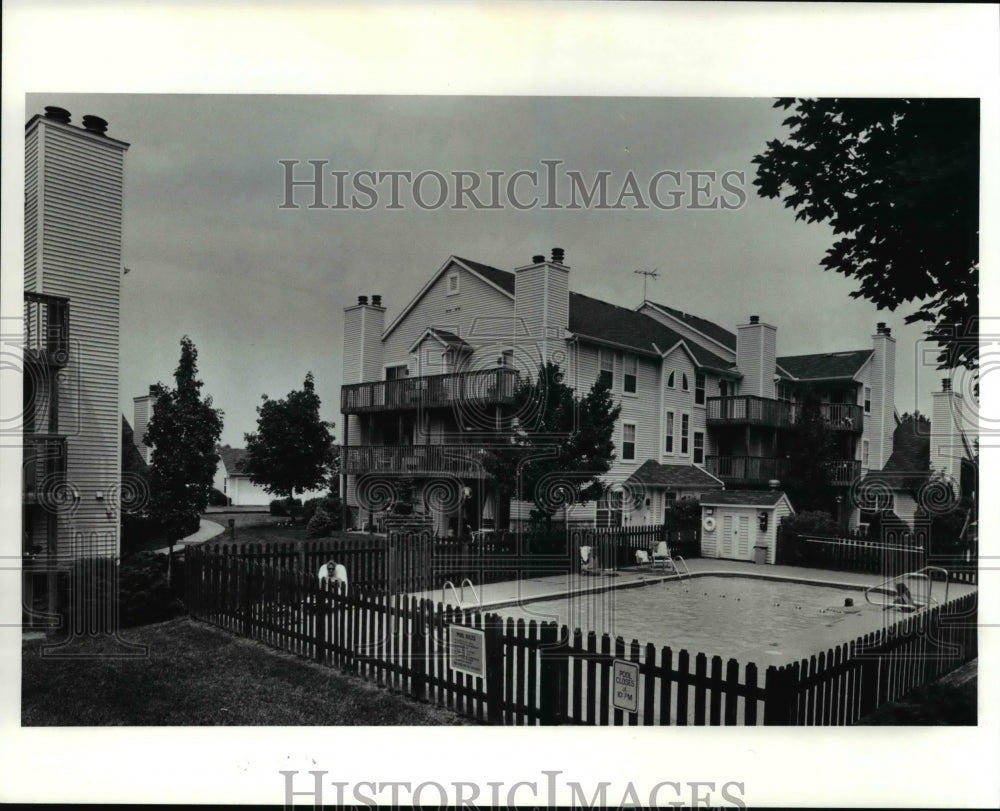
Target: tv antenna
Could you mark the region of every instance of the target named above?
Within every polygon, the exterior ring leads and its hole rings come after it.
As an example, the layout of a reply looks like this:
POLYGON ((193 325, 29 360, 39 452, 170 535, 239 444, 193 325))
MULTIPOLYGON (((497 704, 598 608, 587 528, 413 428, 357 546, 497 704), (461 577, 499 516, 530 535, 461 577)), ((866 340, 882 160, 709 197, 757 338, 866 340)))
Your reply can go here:
POLYGON ((644 275, 643 288, 643 301, 647 300, 647 285, 649 278, 658 279, 658 269, 656 268, 650 270, 638 269, 634 271, 635 274, 644 275))

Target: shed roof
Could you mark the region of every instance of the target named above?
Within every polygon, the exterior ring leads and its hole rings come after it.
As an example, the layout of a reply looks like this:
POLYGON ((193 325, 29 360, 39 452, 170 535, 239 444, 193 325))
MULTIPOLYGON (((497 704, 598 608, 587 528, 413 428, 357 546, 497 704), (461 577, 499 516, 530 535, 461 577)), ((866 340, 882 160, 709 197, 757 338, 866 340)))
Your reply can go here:
POLYGON ((722 489, 724 485, 720 480, 694 465, 670 464, 661 464, 651 459, 646 462, 629 477, 628 481, 636 481, 648 486, 659 487, 671 487, 679 489, 722 489))
POLYGON ((774 507, 783 499, 788 500, 783 491, 775 490, 733 490, 707 494, 701 498, 701 505, 706 506, 751 506, 774 507))

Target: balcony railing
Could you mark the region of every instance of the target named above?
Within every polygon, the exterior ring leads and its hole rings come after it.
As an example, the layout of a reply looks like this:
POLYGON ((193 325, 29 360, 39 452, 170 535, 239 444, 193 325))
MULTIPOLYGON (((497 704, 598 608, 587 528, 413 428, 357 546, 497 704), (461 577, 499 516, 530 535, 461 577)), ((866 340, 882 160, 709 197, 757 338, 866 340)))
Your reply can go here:
MULTIPOLYGON (((818 407, 820 415, 830 430, 858 433, 863 432, 863 411, 861 406, 854 404, 821 403, 818 407)), ((801 418, 803 407, 803 403, 794 403, 792 407, 793 422, 798 422, 801 418)))
POLYGON ((762 425, 776 427, 784 427, 790 425, 792 420, 792 413, 789 402, 755 396, 744 395, 724 397, 709 397, 706 402, 707 410, 706 417, 709 425, 762 425))
MULTIPOLYGON (((706 418, 709 425, 758 425, 781 428, 793 425, 801 419, 804 404, 746 395, 725 397, 709 397, 706 402, 706 418)), ((820 403, 818 407, 820 415, 831 430, 860 433, 863 429, 863 412, 860 406, 853 404, 820 403)))
POLYGON ((728 483, 763 483, 773 479, 780 480, 785 470, 786 459, 776 458, 741 456, 727 456, 707 455, 705 459, 705 469, 710 473, 728 483))
POLYGON ((46 503, 46 497, 53 497, 53 490, 64 483, 67 466, 67 458, 66 437, 57 435, 45 434, 43 435, 26 435, 24 439, 23 462, 23 499, 26 504, 46 503))
POLYGON ((24 292, 24 354, 26 359, 55 366, 63 366, 69 361, 69 299, 29 292, 24 292))
POLYGON ((348 474, 387 474, 417 476, 437 475, 443 473, 483 478, 484 474, 480 461, 486 449, 484 445, 432 445, 388 446, 345 446, 341 449, 342 471, 348 474))
POLYGON ((341 392, 341 411, 346 414, 352 414, 428 408, 453 407, 457 405, 482 406, 512 402, 520 373, 504 366, 482 370, 343 385, 341 392))
POLYGON ((830 478, 830 483, 839 486, 848 486, 858 479, 861 473, 861 465, 860 461, 852 460, 840 460, 827 463, 827 467, 830 478))

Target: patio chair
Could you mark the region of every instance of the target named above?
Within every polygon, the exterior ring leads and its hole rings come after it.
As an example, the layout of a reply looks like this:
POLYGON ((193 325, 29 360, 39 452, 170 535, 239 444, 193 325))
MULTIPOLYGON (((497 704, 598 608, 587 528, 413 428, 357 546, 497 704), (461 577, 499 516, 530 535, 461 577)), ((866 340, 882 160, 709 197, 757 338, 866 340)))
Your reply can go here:
POLYGON ((652 565, 655 569, 657 563, 662 563, 663 566, 670 571, 676 571, 676 569, 671 552, 666 541, 660 541, 652 552, 652 565))
POLYGON ((648 551, 644 550, 636 550, 635 557, 636 564, 641 567, 646 566, 652 566, 653 562, 648 551))
POLYGON ((581 568, 581 574, 598 574, 598 570, 596 564, 596 559, 593 553, 593 547, 589 546, 580 546, 581 568))

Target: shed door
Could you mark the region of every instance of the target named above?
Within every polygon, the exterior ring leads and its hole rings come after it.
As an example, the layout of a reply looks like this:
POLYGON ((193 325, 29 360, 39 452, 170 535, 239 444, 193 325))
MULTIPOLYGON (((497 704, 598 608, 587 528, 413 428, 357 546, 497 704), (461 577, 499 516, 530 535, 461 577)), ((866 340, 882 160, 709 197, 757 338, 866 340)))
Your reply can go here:
POLYGON ((729 513, 722 516, 722 527, 721 536, 718 549, 718 557, 723 558, 733 558, 733 536, 734 532, 733 525, 733 515, 729 513))
POLYGON ((736 534, 737 547, 736 558, 742 560, 751 560, 749 537, 749 516, 745 515, 738 516, 738 530, 736 534))

